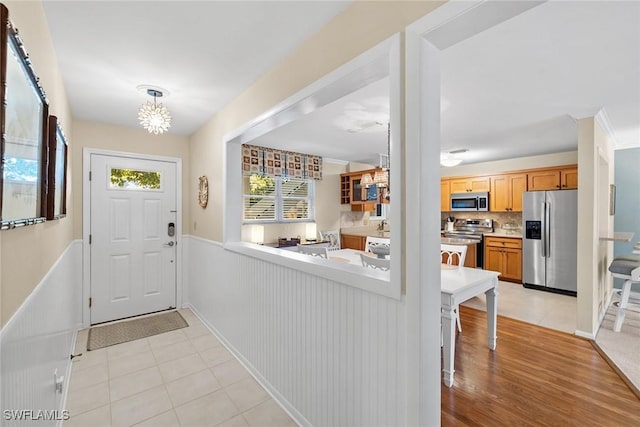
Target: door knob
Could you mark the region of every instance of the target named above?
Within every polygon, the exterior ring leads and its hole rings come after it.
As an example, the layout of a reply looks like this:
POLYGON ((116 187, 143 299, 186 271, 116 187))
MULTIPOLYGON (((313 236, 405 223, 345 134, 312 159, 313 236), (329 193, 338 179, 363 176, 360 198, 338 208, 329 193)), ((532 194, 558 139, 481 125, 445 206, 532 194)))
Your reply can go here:
POLYGON ((174 241, 169 241, 169 242, 163 245, 163 246, 168 247, 172 247, 176 244, 175 243, 174 241))

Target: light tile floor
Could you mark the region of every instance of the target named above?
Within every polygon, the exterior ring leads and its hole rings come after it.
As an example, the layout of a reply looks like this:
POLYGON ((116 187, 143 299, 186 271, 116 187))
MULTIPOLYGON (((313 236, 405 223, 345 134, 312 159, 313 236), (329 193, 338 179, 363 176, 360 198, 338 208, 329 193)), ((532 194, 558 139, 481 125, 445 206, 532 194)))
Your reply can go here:
MULTIPOLYGON (((577 306, 575 297, 543 291, 524 288, 521 284, 500 281, 498 288, 498 314, 503 316, 520 320, 537 325, 572 333, 576 332, 576 312, 577 306)), ((486 297, 482 295, 466 301, 462 305, 486 311, 486 297)))
POLYGON ((189 327, 93 351, 86 351, 87 329, 79 331, 76 343, 76 353, 84 353, 73 361, 70 387, 66 407, 70 412, 71 419, 64 423, 64 427, 111 426, 195 427, 208 426, 237 427, 284 427, 297 425, 253 378, 248 372, 209 331, 189 309, 179 311, 188 322, 189 327))

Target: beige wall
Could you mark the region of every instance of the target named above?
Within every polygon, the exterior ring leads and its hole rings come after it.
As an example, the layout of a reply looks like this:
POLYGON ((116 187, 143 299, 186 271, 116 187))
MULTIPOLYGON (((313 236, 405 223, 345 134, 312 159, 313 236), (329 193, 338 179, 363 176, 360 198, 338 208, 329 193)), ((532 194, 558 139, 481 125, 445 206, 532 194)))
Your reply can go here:
POLYGON ((614 180, 614 160, 612 147, 605 133, 594 117, 578 120, 578 179, 580 183, 578 191, 578 273, 577 278, 578 286, 577 331, 582 335, 595 336, 599 323, 600 313, 603 308, 603 304, 611 291, 611 279, 607 269, 612 257, 612 245, 599 239, 600 235, 609 235, 613 230, 613 217, 608 215, 608 186, 614 180))
MULTIPOLYGON (((197 186, 189 188, 189 146, 187 137, 171 134, 153 135, 141 128, 130 128, 87 121, 75 120, 73 126, 75 148, 71 162, 73 173, 73 186, 75 190, 73 196, 73 204, 75 212, 82 212, 82 197, 83 181, 82 177, 83 165, 83 148, 91 148, 112 151, 173 157, 182 159, 183 197, 182 211, 183 219, 183 232, 187 232, 189 217, 189 191, 196 191, 196 203, 197 201, 197 186)), ((82 239, 82 214, 75 216, 73 227, 73 234, 76 239, 82 239)))
POLYGON ((403 30, 407 25, 439 6, 444 2, 389 1, 385 2, 355 2, 320 30, 222 110, 190 138, 191 146, 191 190, 192 222, 190 226, 190 233, 203 238, 222 241, 223 186, 222 177, 224 149, 221 142, 225 134, 238 128, 260 114, 392 35, 403 30), (205 209, 197 208, 196 178, 202 174, 209 176, 210 196, 209 206, 205 209))
POLYGON ((488 175, 500 172, 514 171, 535 168, 574 164, 578 163, 578 151, 571 151, 544 155, 532 156, 510 159, 480 163, 447 168, 442 166, 441 173, 442 177, 473 175, 488 175))
MULTIPOLYGON (((67 218, 12 230, 0 231, 0 319, 3 327, 49 270, 72 240, 72 223, 76 214, 69 201, 67 218)), ((48 98, 50 114, 58 116, 68 140, 70 156, 74 149, 71 113, 45 16, 41 2, 3 1, 9 11, 9 18, 18 29, 37 74, 48 98)), ((68 200, 74 186, 70 183, 68 190, 68 200)), ((73 171, 69 171, 69 181, 73 171)))

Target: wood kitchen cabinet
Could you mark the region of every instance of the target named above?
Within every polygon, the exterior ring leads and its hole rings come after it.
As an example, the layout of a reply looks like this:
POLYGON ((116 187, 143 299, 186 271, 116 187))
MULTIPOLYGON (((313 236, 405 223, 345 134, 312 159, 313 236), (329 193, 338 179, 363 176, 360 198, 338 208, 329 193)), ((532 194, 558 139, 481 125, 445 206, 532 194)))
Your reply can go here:
POLYGON ((446 212, 451 210, 450 205, 450 197, 451 193, 449 180, 443 179, 441 181, 441 211, 446 212))
POLYGON ((491 183, 490 202, 490 211, 501 212, 522 212, 522 196, 523 192, 527 191, 527 174, 513 174, 493 176, 490 179, 491 183))
POLYGON ((361 185, 362 175, 368 173, 373 177, 378 168, 364 170, 355 172, 345 173, 340 175, 340 204, 351 204, 351 211, 374 211, 377 203, 389 203, 386 199, 380 197, 380 189, 376 188, 365 188, 361 185))
POLYGON ((366 236, 351 235, 345 234, 341 234, 341 248, 346 249, 353 249, 357 250, 364 251, 366 239, 366 236))
POLYGON ((501 273, 500 280, 516 282, 521 283, 522 279, 522 238, 492 237, 485 237, 485 264, 484 268, 487 270, 497 271, 501 273))
POLYGON ((548 190, 571 189, 578 189, 578 173, 577 166, 570 166, 557 169, 546 169, 535 171, 528 173, 528 191, 548 190))
POLYGON ((561 185, 562 189, 578 189, 578 171, 577 166, 573 168, 567 168, 561 170, 561 185))
POLYGON ((463 178, 453 179, 449 180, 450 186, 450 193, 478 192, 490 192, 490 177, 467 177, 463 178))

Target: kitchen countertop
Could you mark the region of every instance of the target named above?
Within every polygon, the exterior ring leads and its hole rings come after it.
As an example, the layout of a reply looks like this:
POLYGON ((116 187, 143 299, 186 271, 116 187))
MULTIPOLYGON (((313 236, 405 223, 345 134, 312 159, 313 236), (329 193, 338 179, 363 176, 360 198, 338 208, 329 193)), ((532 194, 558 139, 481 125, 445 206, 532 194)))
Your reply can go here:
POLYGON ((390 231, 379 231, 374 227, 352 227, 350 228, 341 228, 340 233, 346 235, 351 235, 364 237, 368 236, 375 237, 385 237, 390 238, 390 231))
POLYGON ((521 230, 514 231, 512 230, 494 229, 494 232, 488 233, 484 233, 484 236, 489 237, 500 237, 513 238, 517 238, 521 239, 522 238, 522 234, 521 230))
POLYGON ((456 238, 452 238, 442 237, 441 239, 441 243, 443 244, 460 245, 474 245, 479 243, 479 241, 478 240, 468 239, 456 238))

